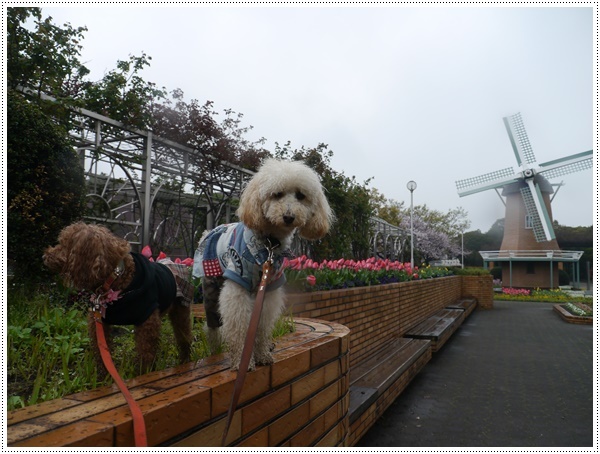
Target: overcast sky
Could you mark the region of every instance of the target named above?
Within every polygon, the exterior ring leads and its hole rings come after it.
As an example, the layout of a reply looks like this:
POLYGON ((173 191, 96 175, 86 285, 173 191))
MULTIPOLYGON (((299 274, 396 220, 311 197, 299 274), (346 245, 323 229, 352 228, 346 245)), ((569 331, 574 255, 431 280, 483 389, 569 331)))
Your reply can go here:
MULTIPOLYGON (((390 198, 410 204, 409 179, 418 182, 413 201, 444 212, 460 206, 468 211, 472 229, 487 231, 498 218, 504 217, 504 207, 494 190, 459 198, 454 181, 517 165, 501 118, 520 111, 538 163, 592 149, 594 141, 593 8, 514 8, 362 7, 358 8, 224 7, 42 7, 43 15, 51 15, 57 24, 89 27, 83 43, 82 58, 95 81, 114 67, 117 60, 145 52, 152 57, 152 65, 141 76, 170 90, 181 87, 187 99, 212 100, 219 111, 228 108, 244 114, 244 124, 254 126, 250 139, 267 138, 267 150, 291 140, 293 147, 312 147, 323 141, 334 153, 331 167, 361 182, 373 177, 371 185, 390 198)), ((588 170, 551 181, 565 181, 553 203, 554 220, 568 226, 591 225, 593 221, 594 172, 588 170)))

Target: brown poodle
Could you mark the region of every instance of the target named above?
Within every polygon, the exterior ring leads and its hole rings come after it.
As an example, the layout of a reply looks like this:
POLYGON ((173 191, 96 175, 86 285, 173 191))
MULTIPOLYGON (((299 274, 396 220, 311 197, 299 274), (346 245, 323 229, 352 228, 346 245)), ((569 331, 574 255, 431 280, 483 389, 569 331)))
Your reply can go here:
POLYGON ((91 309, 88 318, 89 333, 95 348, 98 363, 103 369, 96 338, 96 325, 94 319, 94 309, 102 314, 102 323, 107 340, 110 344, 110 325, 135 325, 135 341, 139 364, 145 372, 153 366, 160 340, 161 316, 168 314, 172 324, 181 362, 189 362, 192 341, 190 307, 193 296, 193 288, 189 282, 190 268, 170 261, 152 262, 142 255, 131 251, 129 242, 115 236, 105 227, 78 222, 63 229, 59 236, 57 246, 46 248, 43 258, 45 265, 53 271, 59 273, 67 285, 94 293, 90 301, 91 309))

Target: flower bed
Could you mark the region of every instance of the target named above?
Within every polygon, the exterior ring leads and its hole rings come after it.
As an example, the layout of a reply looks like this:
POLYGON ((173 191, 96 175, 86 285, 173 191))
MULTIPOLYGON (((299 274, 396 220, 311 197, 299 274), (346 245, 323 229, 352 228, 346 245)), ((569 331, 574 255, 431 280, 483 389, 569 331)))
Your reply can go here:
POLYGON ((364 260, 357 261, 349 259, 327 260, 316 262, 304 256, 285 261, 287 279, 291 287, 298 291, 319 291, 379 285, 448 276, 454 273, 447 268, 426 266, 420 267, 416 266, 412 267, 410 263, 404 263, 387 259, 378 259, 374 257, 364 260))
POLYGON ((578 316, 589 317, 593 316, 593 308, 586 304, 580 303, 574 303, 570 302, 563 305, 564 308, 572 314, 578 316))
POLYGON ((569 323, 576 324, 589 325, 593 324, 593 318, 590 307, 585 308, 586 305, 580 304, 567 303, 565 304, 555 304, 553 307, 554 311, 558 313, 562 319, 569 323))
POLYGON ((575 297, 559 289, 545 290, 537 289, 531 290, 529 289, 503 288, 501 293, 495 293, 494 298, 499 300, 520 301, 552 302, 557 303, 565 303, 570 302, 592 304, 592 299, 583 297, 575 297))

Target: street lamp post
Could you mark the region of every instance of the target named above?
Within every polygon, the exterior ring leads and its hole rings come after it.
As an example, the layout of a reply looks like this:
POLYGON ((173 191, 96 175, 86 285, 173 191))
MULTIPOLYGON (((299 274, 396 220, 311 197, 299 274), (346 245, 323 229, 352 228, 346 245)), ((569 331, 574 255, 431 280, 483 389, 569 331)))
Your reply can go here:
POLYGON ((464 228, 461 232, 461 268, 465 269, 464 268, 464 228))
POLYGON ((411 243, 411 271, 414 267, 414 251, 413 228, 413 192, 417 186, 416 182, 411 180, 407 183, 407 187, 411 194, 411 198, 410 219, 411 243))

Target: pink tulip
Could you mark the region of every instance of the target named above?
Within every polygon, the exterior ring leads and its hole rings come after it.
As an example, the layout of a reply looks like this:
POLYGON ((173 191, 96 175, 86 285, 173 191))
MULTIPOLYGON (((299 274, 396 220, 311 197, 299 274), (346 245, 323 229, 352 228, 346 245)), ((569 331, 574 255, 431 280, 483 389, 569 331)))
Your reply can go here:
POLYGON ((142 249, 141 253, 143 256, 149 259, 151 258, 152 254, 151 248, 147 245, 142 249))
POLYGON ((306 278, 308 285, 312 286, 316 285, 316 277, 313 275, 308 275, 306 278))

